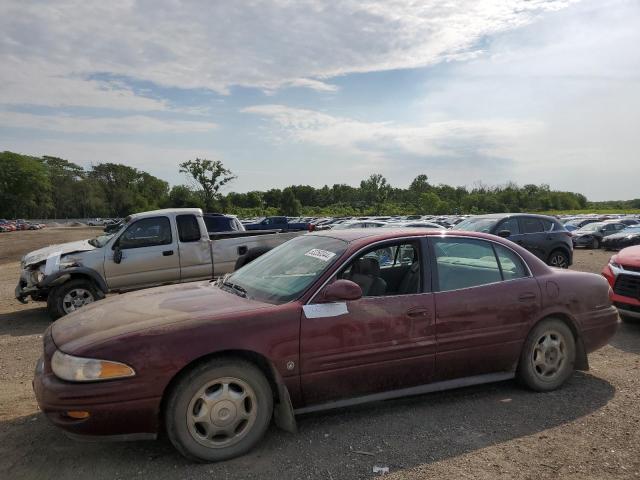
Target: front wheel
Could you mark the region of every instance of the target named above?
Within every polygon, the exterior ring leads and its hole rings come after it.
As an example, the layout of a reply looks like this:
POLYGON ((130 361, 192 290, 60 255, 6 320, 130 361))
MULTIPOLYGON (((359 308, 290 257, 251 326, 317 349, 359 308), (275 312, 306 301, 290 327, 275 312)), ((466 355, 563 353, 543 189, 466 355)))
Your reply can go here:
POLYGON ((252 364, 240 359, 214 359, 197 366, 185 374, 176 384, 169 394, 165 414, 165 420, 168 437, 177 450, 186 457, 200 462, 213 462, 229 459, 246 453, 262 438, 269 425, 273 410, 273 394, 268 381, 259 369, 252 364))
POLYGON ((50 317, 55 320, 95 301, 103 297, 99 297, 95 286, 91 281, 82 279, 74 279, 54 288, 49 293, 47 299, 47 307, 50 317))
POLYGON ((600 242, 598 238, 594 237, 591 243, 590 248, 593 249, 599 249, 600 245, 600 242))
POLYGON ((541 392, 555 390, 567 381, 574 371, 576 352, 575 340, 573 334, 569 328, 563 321, 556 319, 548 319, 542 321, 534 327, 527 338, 522 351, 517 372, 519 380, 525 385, 533 390, 541 392))

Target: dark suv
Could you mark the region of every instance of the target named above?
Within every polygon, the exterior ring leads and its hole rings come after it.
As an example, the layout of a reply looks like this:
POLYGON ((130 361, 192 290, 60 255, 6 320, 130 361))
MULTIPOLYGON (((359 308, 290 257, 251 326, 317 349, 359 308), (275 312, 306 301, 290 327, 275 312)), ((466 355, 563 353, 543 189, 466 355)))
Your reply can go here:
POLYGON ((557 219, 549 216, 529 214, 491 214, 471 217, 456 225, 454 230, 485 232, 507 238, 527 249, 551 266, 567 268, 572 264, 573 246, 571 235, 557 219))

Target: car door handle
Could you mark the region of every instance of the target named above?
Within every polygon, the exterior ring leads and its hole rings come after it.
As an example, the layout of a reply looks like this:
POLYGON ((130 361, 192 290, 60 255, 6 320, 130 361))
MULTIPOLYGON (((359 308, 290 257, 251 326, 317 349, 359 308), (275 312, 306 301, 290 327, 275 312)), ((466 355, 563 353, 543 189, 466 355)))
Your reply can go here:
POLYGON ((414 308, 416 309, 411 309, 407 311, 407 316, 412 317, 410 318, 423 317, 430 317, 430 313, 428 309, 418 308, 414 308))
POLYGON ((174 254, 174 251, 172 250, 165 250, 167 251, 163 251, 162 254, 164 256, 170 256, 174 254))
POLYGON ((521 294, 518 298, 520 300, 518 301, 524 302, 534 300, 537 298, 535 294, 530 292, 526 293, 521 294))

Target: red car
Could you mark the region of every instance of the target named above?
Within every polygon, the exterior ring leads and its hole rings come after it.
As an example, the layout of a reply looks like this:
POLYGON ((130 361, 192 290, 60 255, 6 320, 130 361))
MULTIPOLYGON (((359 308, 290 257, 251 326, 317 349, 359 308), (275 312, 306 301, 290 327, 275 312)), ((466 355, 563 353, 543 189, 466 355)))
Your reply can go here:
POLYGON ((608 281, 613 291, 613 295, 612 299, 619 312, 621 318, 625 321, 632 321, 640 319, 640 245, 622 249, 619 253, 611 257, 609 264, 604 267, 602 274, 608 281))
POLYGON ((182 455, 201 461, 217 461, 245 453, 261 439, 273 417, 278 426, 294 432, 295 414, 514 378, 537 392, 558 389, 576 369, 588 369, 587 353, 605 345, 617 329, 618 315, 610 300, 611 289, 600 275, 552 269, 529 252, 507 240, 483 233, 427 230, 350 229, 302 235, 274 249, 230 275, 215 282, 201 282, 137 291, 92 304, 57 321, 44 334, 44 355, 36 367, 34 388, 40 408, 55 425, 78 436, 112 436, 118 439, 155 437, 162 428, 182 455))

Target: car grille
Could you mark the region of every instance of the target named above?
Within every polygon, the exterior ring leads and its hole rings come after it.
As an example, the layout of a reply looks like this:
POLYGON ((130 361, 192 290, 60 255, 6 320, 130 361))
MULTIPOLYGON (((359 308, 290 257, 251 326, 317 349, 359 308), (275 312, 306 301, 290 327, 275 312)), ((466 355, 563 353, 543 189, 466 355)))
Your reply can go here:
POLYGON ((614 287, 614 292, 616 294, 633 298, 640 298, 640 276, 620 274, 617 278, 614 287))
POLYGON ((640 272, 640 267, 633 266, 621 265, 624 270, 636 272, 640 272))

